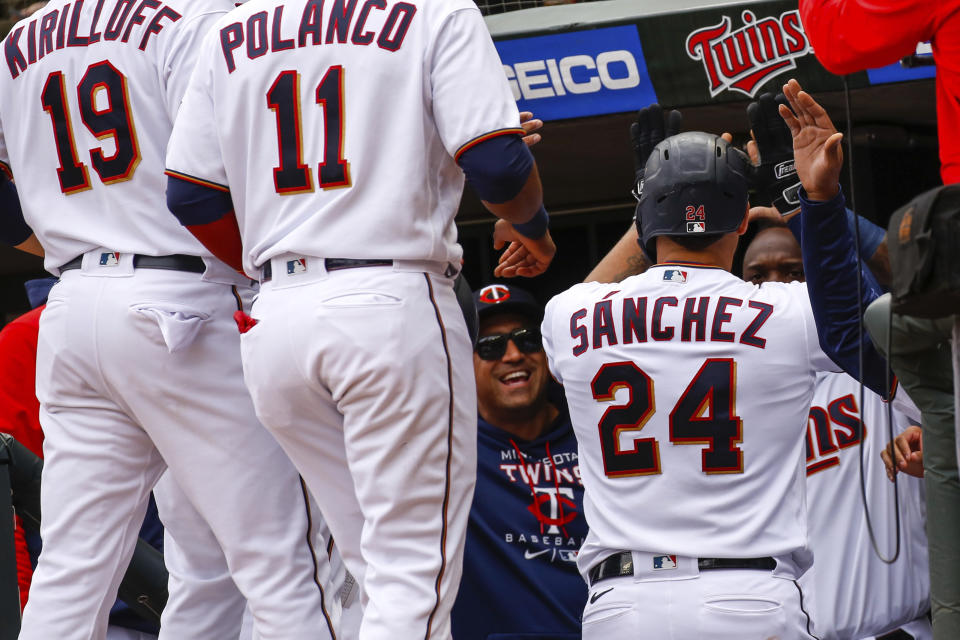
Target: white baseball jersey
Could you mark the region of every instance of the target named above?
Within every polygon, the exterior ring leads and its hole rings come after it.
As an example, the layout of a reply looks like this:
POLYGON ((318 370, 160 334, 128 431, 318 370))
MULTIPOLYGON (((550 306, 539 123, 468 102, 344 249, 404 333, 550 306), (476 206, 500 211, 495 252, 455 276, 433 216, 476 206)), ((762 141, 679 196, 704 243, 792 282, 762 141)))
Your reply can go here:
POLYGON ((702 557, 734 558, 776 556, 792 561, 798 574, 809 565, 804 494, 803 436, 817 369, 837 369, 820 349, 805 285, 768 283, 759 288, 719 268, 667 263, 615 284, 582 283, 555 297, 547 306, 542 331, 551 371, 564 386, 579 444, 589 533, 579 559, 581 574, 609 554, 624 550, 702 557))
POLYGON ((368 0, 362 3, 310 0, 249 2, 222 20, 203 42, 199 63, 169 144, 167 167, 171 174, 231 192, 244 244, 244 267, 249 273, 270 258, 283 253, 323 257, 409 259, 460 263, 454 220, 465 179, 454 158, 472 143, 498 133, 519 132, 519 116, 493 44, 476 5, 469 0, 368 0))
POLYGON ((168 211, 165 202, 166 178, 163 173, 166 144, 193 66, 182 62, 192 54, 214 19, 235 6, 230 0, 142 2, 127 0, 54 0, 40 11, 14 26, 4 43, 5 69, 0 70, 0 159, 13 173, 21 199, 25 218, 45 248, 45 268, 56 274, 60 265, 99 246, 119 252, 152 255, 181 254, 211 256, 168 211))
MULTIPOLYGON (((882 634, 907 623, 929 609, 929 580, 923 480, 900 473, 898 477, 901 537, 900 557, 892 565, 884 564, 872 549, 860 493, 859 444, 858 432, 861 419, 865 424, 864 473, 870 516, 881 552, 892 557, 895 545, 893 484, 886 477, 880 453, 888 441, 887 405, 869 389, 864 391, 864 408, 860 411, 860 384, 844 373, 823 373, 818 378, 806 435, 806 467, 810 546, 814 554, 814 568, 801 578, 801 586, 812 595, 810 602, 815 635, 824 640, 856 638, 882 634)), ((904 415, 894 409, 894 434, 900 433, 909 423, 904 415)))

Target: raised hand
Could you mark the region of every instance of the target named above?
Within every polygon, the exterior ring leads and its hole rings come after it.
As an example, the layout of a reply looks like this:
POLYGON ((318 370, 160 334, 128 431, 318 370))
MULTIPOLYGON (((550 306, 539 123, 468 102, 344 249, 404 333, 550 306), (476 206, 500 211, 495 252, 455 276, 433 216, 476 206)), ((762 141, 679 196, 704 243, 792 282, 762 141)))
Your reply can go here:
POLYGON ((682 114, 676 110, 672 110, 665 115, 661 106, 656 102, 638 111, 636 122, 631 124, 630 131, 634 161, 636 184, 633 194, 639 199, 640 186, 646 162, 655 146, 664 139, 680 132, 682 121, 682 114))
POLYGON ((795 169, 792 133, 779 113, 779 105, 788 103, 782 94, 775 97, 772 93, 764 93, 755 101, 748 105, 747 112, 753 138, 748 144, 748 153, 754 165, 751 180, 751 189, 759 194, 777 209, 782 216, 798 210, 799 206, 798 190, 801 185, 795 169))
POLYGON ((791 107, 781 104, 779 110, 792 135, 796 169, 809 200, 826 201, 832 199, 839 191, 839 178, 843 162, 843 155, 841 143, 843 135, 837 131, 825 110, 808 94, 804 91, 795 79, 791 79, 782 89, 791 107))

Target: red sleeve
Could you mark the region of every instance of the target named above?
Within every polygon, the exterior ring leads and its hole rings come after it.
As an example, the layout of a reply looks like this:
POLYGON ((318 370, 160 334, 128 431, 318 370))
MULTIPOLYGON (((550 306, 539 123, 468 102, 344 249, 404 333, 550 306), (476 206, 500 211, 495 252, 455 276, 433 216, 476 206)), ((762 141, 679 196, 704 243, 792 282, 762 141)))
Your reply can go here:
POLYGON ((19 517, 16 517, 15 540, 17 572, 21 610, 22 611, 26 604, 31 583, 33 570, 31 561, 27 546, 21 521, 19 517))
POLYGON ((39 326, 39 318, 42 308, 38 308, 13 321, 0 332, 0 431, 11 434, 35 454, 42 457, 43 434, 39 422, 39 404, 35 391, 37 338, 39 326))
MULTIPOLYGON (((16 319, 0 331, 0 431, 11 434, 34 453, 42 457, 43 434, 39 422, 39 403, 35 394, 36 357, 40 314, 44 308, 40 307, 16 319)), ((21 519, 16 517, 15 544, 18 583, 20 595, 21 609, 25 606, 33 573, 31 561, 24 536, 21 519)))
POLYGON ((828 70, 836 74, 845 74, 888 65, 913 52, 917 43, 932 39, 937 21, 936 3, 929 0, 800 0, 799 7, 803 26, 818 59, 828 70))
POLYGON ((187 226, 187 230, 206 248, 216 257, 241 274, 243 274, 243 245, 234 211, 231 211, 222 217, 212 222, 187 226))

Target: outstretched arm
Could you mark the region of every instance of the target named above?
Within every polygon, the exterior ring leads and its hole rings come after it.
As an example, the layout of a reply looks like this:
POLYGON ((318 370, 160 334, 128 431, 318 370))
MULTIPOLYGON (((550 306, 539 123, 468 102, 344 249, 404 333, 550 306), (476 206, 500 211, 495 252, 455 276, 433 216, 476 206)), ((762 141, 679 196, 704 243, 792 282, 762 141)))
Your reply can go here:
POLYGON ((865 331, 861 331, 861 309, 881 294, 875 288, 864 285, 861 298, 857 283, 860 266, 852 250, 854 243, 853 236, 847 224, 843 195, 840 188, 839 177, 843 162, 842 135, 837 132, 825 110, 793 80, 783 87, 790 106, 780 105, 780 111, 793 136, 796 168, 803 186, 801 193, 801 219, 802 251, 808 290, 821 348, 842 369, 883 397, 890 396, 886 384, 887 362, 876 350, 865 331), (861 376, 859 352, 862 347, 864 369, 861 376))
POLYGON ((645 272, 649 268, 650 263, 639 244, 637 229, 635 224, 631 224, 629 228, 617 243, 600 261, 587 276, 584 281, 589 282, 611 283, 618 282, 630 276, 645 272))

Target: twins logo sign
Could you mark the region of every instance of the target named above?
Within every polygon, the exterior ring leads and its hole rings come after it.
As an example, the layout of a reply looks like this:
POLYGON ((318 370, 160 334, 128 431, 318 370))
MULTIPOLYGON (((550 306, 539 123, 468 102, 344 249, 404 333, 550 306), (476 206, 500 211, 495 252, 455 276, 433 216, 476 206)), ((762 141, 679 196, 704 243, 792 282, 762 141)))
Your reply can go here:
POLYGON ((775 76, 796 68, 796 60, 812 51, 802 26, 798 10, 788 11, 776 18, 770 17, 758 19, 752 11, 746 10, 741 13, 742 26, 733 30, 731 17, 725 15, 718 24, 696 30, 687 36, 686 50, 688 57, 702 62, 708 79, 711 98, 726 90, 736 91, 753 98, 764 83, 775 76))

